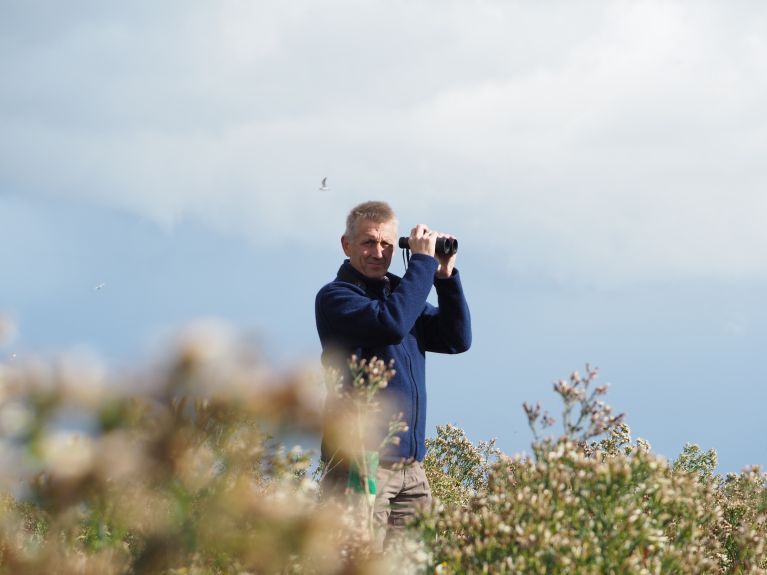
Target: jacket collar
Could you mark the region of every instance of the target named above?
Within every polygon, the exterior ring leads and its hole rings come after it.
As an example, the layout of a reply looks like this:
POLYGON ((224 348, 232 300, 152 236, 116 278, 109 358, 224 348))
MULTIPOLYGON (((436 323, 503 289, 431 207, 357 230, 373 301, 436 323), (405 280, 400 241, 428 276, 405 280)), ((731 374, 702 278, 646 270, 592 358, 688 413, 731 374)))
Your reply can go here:
POLYGON ((399 278, 388 272, 385 277, 380 279, 367 277, 352 266, 349 259, 346 259, 338 270, 337 279, 355 285, 364 290, 370 297, 387 297, 396 286, 398 282, 399 278))

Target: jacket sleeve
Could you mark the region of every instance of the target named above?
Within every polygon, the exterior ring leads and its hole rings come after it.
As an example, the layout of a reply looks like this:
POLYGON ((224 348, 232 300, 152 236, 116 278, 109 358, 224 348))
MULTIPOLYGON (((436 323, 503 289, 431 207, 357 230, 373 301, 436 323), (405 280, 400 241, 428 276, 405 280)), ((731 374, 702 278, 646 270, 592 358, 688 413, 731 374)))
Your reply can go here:
POLYGON ((438 264, 434 258, 420 254, 413 254, 408 267, 399 284, 385 300, 370 299, 359 287, 343 282, 333 282, 321 290, 316 299, 316 313, 320 330, 331 336, 337 342, 363 347, 373 347, 385 345, 394 345, 402 341, 411 330, 422 313, 434 280, 434 276, 438 264))
POLYGON ((450 278, 433 280, 438 298, 438 308, 428 305, 422 316, 424 344, 426 351, 452 354, 466 352, 471 346, 472 337, 470 313, 463 291, 458 271, 456 268, 450 278))

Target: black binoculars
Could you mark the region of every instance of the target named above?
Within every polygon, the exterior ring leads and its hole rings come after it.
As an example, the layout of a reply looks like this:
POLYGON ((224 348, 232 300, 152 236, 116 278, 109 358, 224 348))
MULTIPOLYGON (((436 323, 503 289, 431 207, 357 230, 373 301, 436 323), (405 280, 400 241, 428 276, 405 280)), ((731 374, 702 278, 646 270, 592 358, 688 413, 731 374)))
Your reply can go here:
MULTIPOLYGON (((452 255, 458 252, 458 240, 456 239, 442 236, 436 239, 435 253, 442 255, 452 255)), ((400 237, 398 243, 400 248, 405 249, 409 249, 409 237, 400 237)))

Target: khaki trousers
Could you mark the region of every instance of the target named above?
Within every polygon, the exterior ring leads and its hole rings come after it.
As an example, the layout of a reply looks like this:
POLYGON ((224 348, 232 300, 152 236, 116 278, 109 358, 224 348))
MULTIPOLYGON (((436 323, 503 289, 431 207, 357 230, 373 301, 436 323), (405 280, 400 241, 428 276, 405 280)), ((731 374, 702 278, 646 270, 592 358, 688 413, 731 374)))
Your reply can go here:
POLYGON ((405 532, 407 525, 415 516, 418 511, 427 509, 431 506, 432 498, 430 487, 422 463, 416 461, 396 470, 388 468, 379 467, 376 478, 377 493, 374 508, 374 519, 378 532, 376 547, 380 550, 393 539, 401 535, 405 532))
MULTIPOLYGON (((409 522, 413 519, 418 511, 429 509, 432 503, 431 490, 422 463, 416 461, 394 469, 386 466, 379 466, 376 475, 376 497, 374 505, 374 519, 376 534, 374 546, 377 551, 381 551, 396 538, 403 535, 409 522)), ((347 473, 339 468, 337 472, 332 471, 323 479, 323 491, 329 494, 343 493, 346 487, 347 473)))

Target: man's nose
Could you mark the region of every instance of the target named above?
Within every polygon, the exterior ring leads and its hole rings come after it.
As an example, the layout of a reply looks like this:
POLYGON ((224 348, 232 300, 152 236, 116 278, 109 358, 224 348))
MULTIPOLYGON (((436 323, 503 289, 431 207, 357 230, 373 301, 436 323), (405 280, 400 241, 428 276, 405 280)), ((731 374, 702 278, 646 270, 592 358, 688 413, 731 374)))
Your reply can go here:
POLYGON ((375 257, 379 258, 383 257, 384 249, 382 245, 383 244, 377 243, 379 244, 376 244, 374 253, 375 257))

